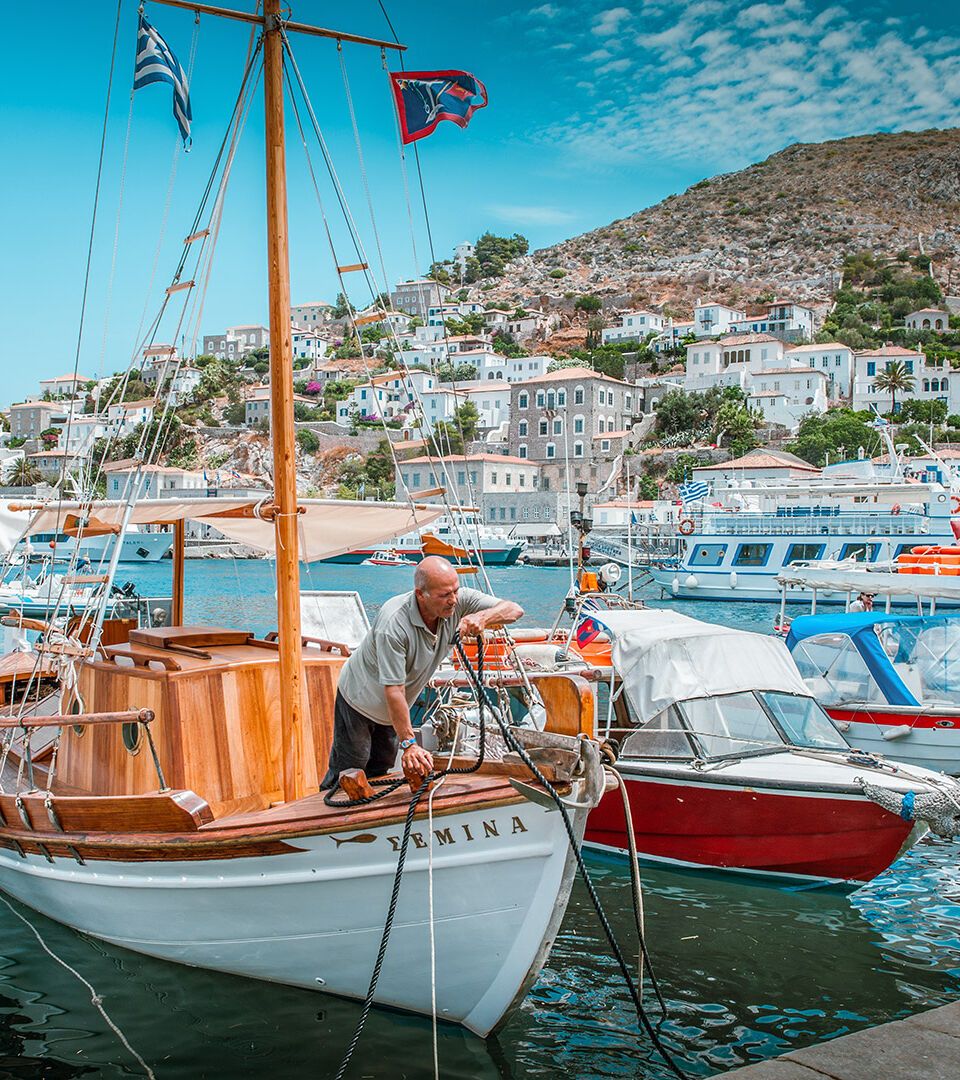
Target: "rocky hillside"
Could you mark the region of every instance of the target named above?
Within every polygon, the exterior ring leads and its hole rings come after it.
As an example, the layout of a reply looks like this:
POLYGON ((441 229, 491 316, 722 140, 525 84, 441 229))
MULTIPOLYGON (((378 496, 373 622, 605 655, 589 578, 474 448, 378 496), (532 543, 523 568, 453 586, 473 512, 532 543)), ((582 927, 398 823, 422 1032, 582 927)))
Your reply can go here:
POLYGON ((637 214, 514 261, 489 294, 505 301, 569 303, 570 294, 595 293, 604 298, 605 307, 660 306, 677 315, 687 313, 700 295, 741 305, 778 296, 825 303, 836 288, 844 255, 866 249, 880 254, 925 253, 933 259, 935 275, 945 291, 960 293, 960 129, 860 136, 819 144, 797 144, 739 172, 714 177, 637 214))

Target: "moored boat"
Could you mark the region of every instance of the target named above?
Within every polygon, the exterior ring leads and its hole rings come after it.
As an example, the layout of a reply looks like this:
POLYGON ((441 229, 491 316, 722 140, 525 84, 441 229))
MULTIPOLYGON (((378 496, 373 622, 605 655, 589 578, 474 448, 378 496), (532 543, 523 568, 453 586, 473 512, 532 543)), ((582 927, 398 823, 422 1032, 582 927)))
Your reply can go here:
POLYGON ((799 616, 791 622, 786 642, 807 685, 852 745, 872 753, 889 753, 902 762, 960 776, 960 616, 952 614, 913 616, 890 612, 849 612, 799 616))

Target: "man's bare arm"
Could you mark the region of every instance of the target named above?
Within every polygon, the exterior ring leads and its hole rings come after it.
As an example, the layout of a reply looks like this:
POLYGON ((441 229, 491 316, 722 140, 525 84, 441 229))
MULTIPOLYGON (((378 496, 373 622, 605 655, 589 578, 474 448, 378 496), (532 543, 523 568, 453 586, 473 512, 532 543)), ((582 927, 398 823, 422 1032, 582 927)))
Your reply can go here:
MULTIPOLYGON (((399 685, 384 686, 384 694, 387 707, 388 717, 400 741, 404 741, 414 737, 414 733, 404 687, 399 685)), ((404 765, 425 778, 433 768, 433 759, 431 754, 416 743, 405 750, 403 755, 404 765)))
POLYGON ((463 617, 460 622, 459 629, 461 637, 475 637, 481 634, 485 629, 501 627, 515 622, 522 618, 524 611, 521 606, 512 601, 502 600, 492 607, 463 617))

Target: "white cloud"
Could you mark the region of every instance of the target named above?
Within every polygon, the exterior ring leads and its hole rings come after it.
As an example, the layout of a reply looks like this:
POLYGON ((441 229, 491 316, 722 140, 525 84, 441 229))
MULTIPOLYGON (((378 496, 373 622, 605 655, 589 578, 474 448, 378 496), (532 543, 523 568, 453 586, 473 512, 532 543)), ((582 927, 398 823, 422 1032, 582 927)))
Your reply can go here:
POLYGON ((535 205, 495 204, 487 207, 487 211, 503 221, 515 225, 559 225, 566 224, 574 220, 575 215, 558 207, 535 205))
POLYGON ((619 33, 622 24, 632 18, 632 12, 627 7, 615 7, 601 12, 595 17, 592 34, 603 37, 612 37, 619 33))
POLYGON ((560 12, 560 8, 553 4, 549 3, 545 3, 530 10, 529 14, 530 16, 548 19, 554 19, 560 12))
POLYGON ((671 0, 642 0, 597 11, 588 0, 571 0, 563 6, 564 19, 550 30, 555 40, 572 44, 594 75, 577 83, 582 114, 574 126, 567 119, 534 135, 540 142, 562 148, 568 160, 608 164, 649 156, 704 162, 717 171, 741 167, 796 141, 813 142, 876 130, 915 130, 956 125, 960 108, 960 39, 925 25, 923 15, 903 5, 896 19, 872 21, 848 0, 819 10, 819 0, 671 0), (613 98, 616 108, 602 105, 613 98))

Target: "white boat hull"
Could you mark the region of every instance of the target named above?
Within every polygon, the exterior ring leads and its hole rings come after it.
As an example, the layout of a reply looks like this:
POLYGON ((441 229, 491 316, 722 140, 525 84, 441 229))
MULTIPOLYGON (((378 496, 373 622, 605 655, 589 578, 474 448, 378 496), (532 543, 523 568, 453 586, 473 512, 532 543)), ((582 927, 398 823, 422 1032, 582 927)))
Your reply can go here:
MULTIPOLYGON (((169 862, 74 861, 66 858, 21 857, 9 849, 0 850, 0 888, 49 917, 118 946, 176 962, 361 999, 365 996, 380 941, 394 878, 402 826, 394 825, 354 834, 311 836, 291 841, 296 851, 265 857, 169 862)), ((433 824, 433 876, 438 1016, 461 1024, 482 1036, 493 1030, 528 986, 546 958, 565 911, 575 867, 560 814, 531 802, 437 817, 433 824)), ((414 823, 392 934, 375 1001, 428 1016, 431 1012, 430 927, 428 900, 428 832, 426 819, 414 823)), ((586 810, 571 811, 579 839, 585 826, 586 810)))
MULTIPOLYGON (((122 537, 119 563, 139 563, 160 561, 167 555, 173 545, 173 534, 169 532, 128 532, 122 537)), ((56 557, 60 560, 69 559, 78 548, 80 554, 94 563, 105 562, 112 556, 115 539, 112 535, 82 537, 79 541, 69 537, 56 544, 56 557)))
MULTIPOLYGON (((737 571, 732 582, 730 571, 708 573, 701 569, 653 568, 650 573, 667 595, 680 599, 721 601, 755 601, 780 602, 781 590, 776 580, 780 569, 770 573, 737 571)), ((843 604, 856 597, 845 592, 818 591, 816 595, 817 604, 843 604)), ((812 590, 792 587, 787 596, 788 603, 809 603, 813 597, 812 590)), ((890 606, 917 611, 917 599, 910 596, 892 596, 890 606)), ((937 600, 937 609, 960 607, 960 602, 945 598, 937 600)))

